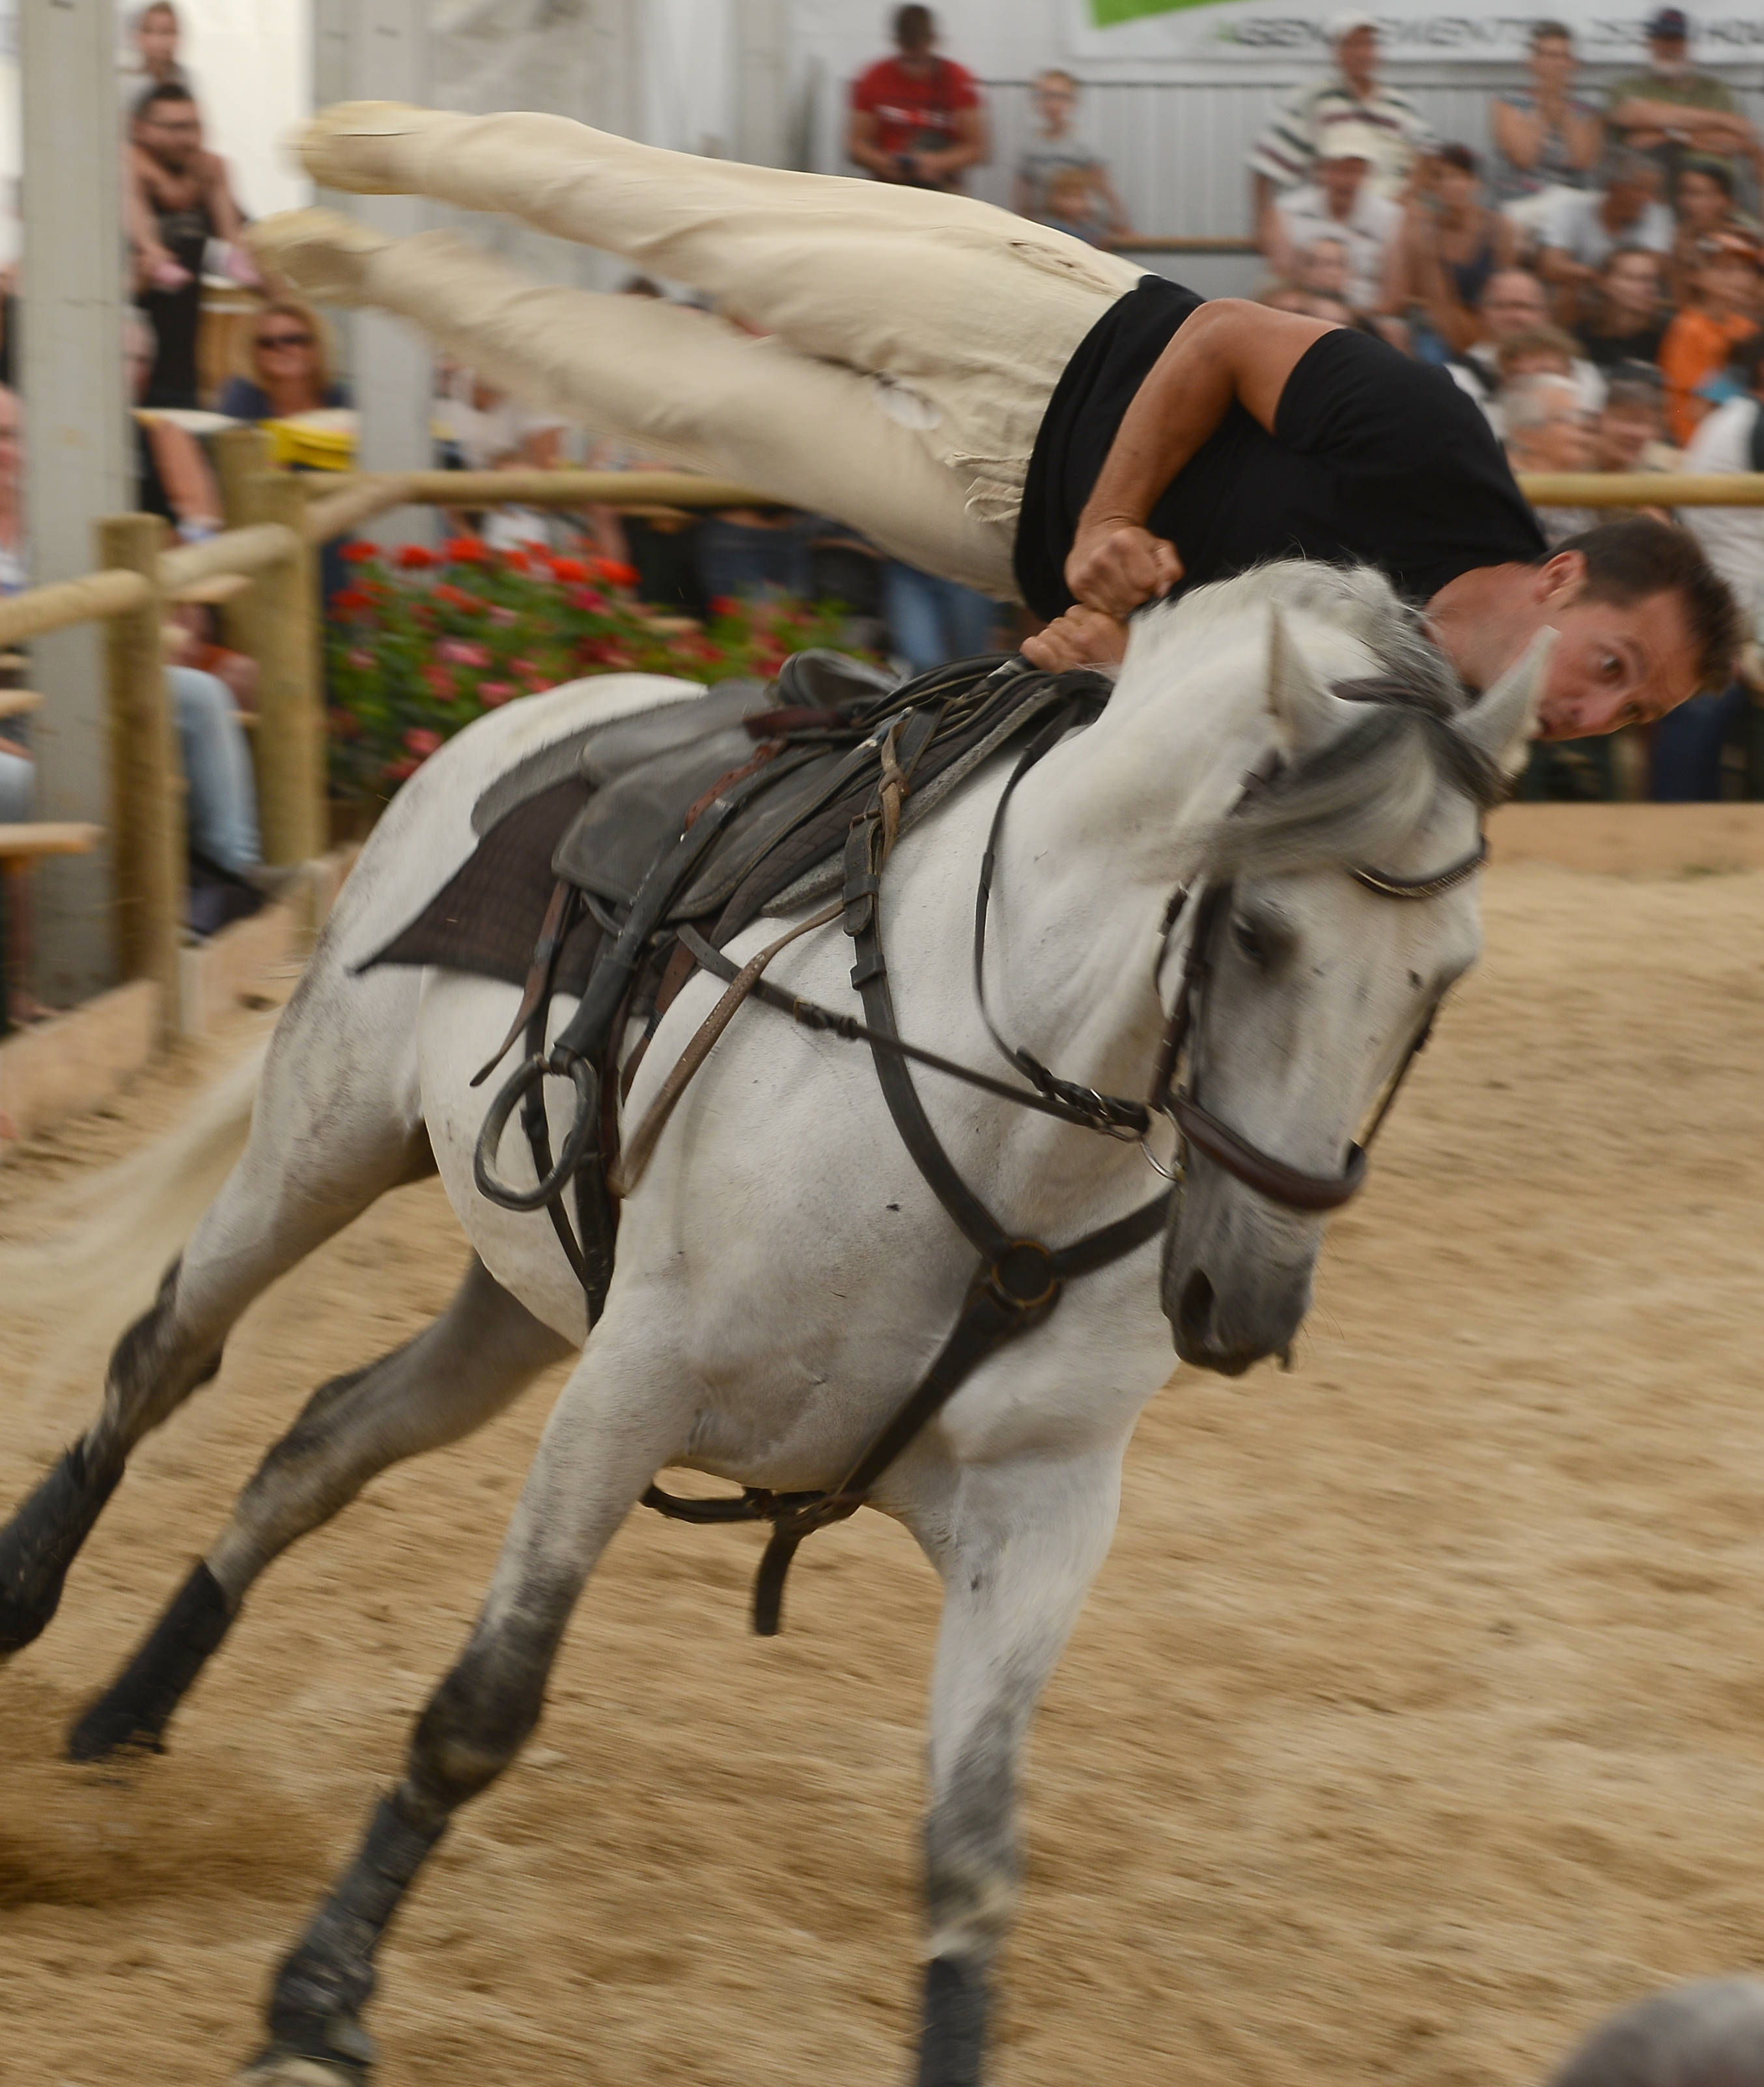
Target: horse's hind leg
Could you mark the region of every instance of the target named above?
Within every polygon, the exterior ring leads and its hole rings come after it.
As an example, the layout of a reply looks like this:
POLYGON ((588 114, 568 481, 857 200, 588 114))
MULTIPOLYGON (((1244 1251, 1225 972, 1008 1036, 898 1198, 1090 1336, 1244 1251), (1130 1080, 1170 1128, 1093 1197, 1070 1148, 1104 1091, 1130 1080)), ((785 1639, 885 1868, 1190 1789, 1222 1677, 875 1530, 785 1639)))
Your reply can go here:
POLYGON ((0 1659, 31 1642, 53 1618, 67 1571, 116 1485, 135 1445, 218 1370, 224 1339, 241 1314, 266 1287, 400 1181, 433 1169, 420 1111, 414 1046, 419 975, 380 970, 352 979, 321 952, 276 1030, 244 1153, 163 1282, 153 1306, 121 1337, 109 1361, 100 1415, 0 1529, 0 1659))
POLYGON ((229 1526, 190 1577, 112 1688, 80 1718, 69 1737, 71 1758, 98 1760, 126 1746, 157 1747, 173 1712, 236 1618, 248 1589, 279 1554, 350 1503, 371 1477, 395 1462, 463 1437, 504 1410, 545 1367, 568 1355, 571 1346, 498 1284, 474 1256, 460 1288, 444 1313, 412 1340, 368 1367, 332 1381, 314 1394, 292 1430, 272 1449, 241 1497, 229 1526))

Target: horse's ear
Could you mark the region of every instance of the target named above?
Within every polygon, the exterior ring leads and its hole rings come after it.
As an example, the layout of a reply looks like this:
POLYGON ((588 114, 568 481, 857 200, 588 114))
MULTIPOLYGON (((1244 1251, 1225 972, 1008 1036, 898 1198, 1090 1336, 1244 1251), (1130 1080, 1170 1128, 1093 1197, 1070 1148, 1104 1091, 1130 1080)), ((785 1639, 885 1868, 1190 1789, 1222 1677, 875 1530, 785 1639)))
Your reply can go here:
POLYGON ((1521 772, 1527 761, 1549 659, 1558 634, 1553 627, 1540 630, 1524 654, 1457 720, 1456 729, 1469 742, 1489 757, 1510 780, 1521 772))
POLYGON ((1275 723, 1279 752, 1288 761, 1296 760, 1326 733, 1330 700, 1327 688, 1310 670, 1292 639, 1279 604, 1269 605, 1269 652, 1266 684, 1268 706, 1275 723))

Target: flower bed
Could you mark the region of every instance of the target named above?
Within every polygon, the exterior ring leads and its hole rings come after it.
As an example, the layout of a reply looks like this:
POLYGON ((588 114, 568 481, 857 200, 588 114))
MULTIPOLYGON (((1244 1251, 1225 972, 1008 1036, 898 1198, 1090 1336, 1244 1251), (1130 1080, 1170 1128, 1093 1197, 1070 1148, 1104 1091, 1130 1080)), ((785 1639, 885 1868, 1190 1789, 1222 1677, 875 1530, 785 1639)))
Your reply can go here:
POLYGON ((326 636, 332 794, 358 803, 382 803, 453 734, 489 710, 587 674, 637 670, 711 683, 735 676, 771 676, 792 651, 839 642, 843 614, 837 605, 719 600, 708 624, 652 610, 634 595, 634 569, 603 559, 555 556, 538 544, 503 553, 465 536, 435 552, 413 544, 386 555, 366 542, 346 545, 352 583, 331 597, 326 636))

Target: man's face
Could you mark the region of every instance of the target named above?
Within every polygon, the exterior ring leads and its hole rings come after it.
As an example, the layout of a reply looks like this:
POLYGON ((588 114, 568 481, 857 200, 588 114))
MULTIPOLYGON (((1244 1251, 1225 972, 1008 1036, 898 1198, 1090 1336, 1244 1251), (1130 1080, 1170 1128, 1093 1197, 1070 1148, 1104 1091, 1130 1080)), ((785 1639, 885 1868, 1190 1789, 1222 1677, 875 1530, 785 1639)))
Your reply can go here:
MULTIPOLYGON (((1682 604, 1676 593, 1661 593, 1629 604, 1582 599, 1579 580, 1570 574, 1545 604, 1542 621, 1558 630, 1540 708, 1538 737, 1546 740, 1564 740, 1605 733, 1629 724, 1650 723, 1697 692, 1700 678, 1682 604)), ((1542 570, 1545 576, 1566 564, 1579 565, 1578 554, 1566 552, 1542 570)))
POLYGON ((1351 213, 1368 169, 1368 162, 1360 157, 1326 159, 1318 164, 1318 181, 1334 215, 1343 217, 1351 213))
POLYGON ((1657 413, 1645 407, 1625 403, 1607 407, 1599 416, 1595 431, 1596 468, 1611 472, 1639 469, 1648 446, 1661 433, 1657 413))
POLYGON ((1608 221, 1615 224, 1628 226, 1641 216, 1650 198, 1651 186, 1641 175, 1626 173, 1612 178, 1608 187, 1608 221))
POLYGON ((1337 62, 1343 75, 1352 83, 1363 88, 1371 82, 1375 72, 1378 53, 1377 32, 1369 26, 1356 28, 1339 40, 1336 46, 1337 62))
POLYGON ((1514 432, 1510 442, 1514 465, 1522 471, 1550 472, 1579 472, 1592 469, 1595 459, 1590 417, 1580 408, 1575 390, 1569 384, 1551 386, 1542 401, 1543 420, 1537 425, 1514 432))
POLYGON ((1480 308, 1491 338, 1496 344, 1545 324, 1548 314, 1543 286, 1536 279, 1518 271, 1499 273, 1490 280, 1480 308))
POLYGON ((1077 100, 1077 89, 1062 79, 1051 78, 1038 82, 1036 90, 1036 105, 1044 129, 1056 134, 1063 131, 1074 116, 1077 100))
POLYGON ((1684 37, 1651 37, 1648 41, 1651 70, 1664 77, 1674 78, 1682 75, 1688 68, 1687 42, 1684 37))
POLYGON ((139 142, 154 160, 170 172, 183 172, 200 150, 202 141, 200 119, 194 103, 182 100, 156 102, 140 119, 138 127, 139 142))
POLYGON ((178 28, 175 15, 170 9, 154 9, 147 11, 139 24, 136 32, 137 45, 145 66, 152 71, 161 71, 175 58, 178 41, 178 28))
POLYGON ((1658 301, 1659 279, 1657 265, 1651 254, 1629 252, 1612 258, 1604 273, 1604 292, 1612 312, 1642 322, 1651 317, 1658 301))
POLYGON ((1753 314, 1758 308, 1759 281, 1758 269, 1738 256, 1723 256, 1711 259, 1698 274, 1698 286, 1706 305, 1718 314, 1753 314))

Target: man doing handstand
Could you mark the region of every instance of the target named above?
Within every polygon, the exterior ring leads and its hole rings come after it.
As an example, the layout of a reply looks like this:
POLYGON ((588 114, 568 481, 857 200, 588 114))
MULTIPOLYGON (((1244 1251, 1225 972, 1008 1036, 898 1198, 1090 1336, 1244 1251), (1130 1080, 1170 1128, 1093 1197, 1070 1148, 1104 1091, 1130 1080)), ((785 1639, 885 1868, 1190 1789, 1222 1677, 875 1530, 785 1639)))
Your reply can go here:
POLYGON ((1049 625, 1023 649, 1049 667, 1119 657, 1125 617, 1147 600, 1283 556, 1372 563, 1424 611, 1430 634, 1472 687, 1492 681, 1547 624, 1559 631, 1540 712, 1541 736, 1570 738, 1649 720, 1728 676, 1738 632, 1735 605, 1689 536, 1640 518, 1586 531, 1551 557, 1481 412, 1446 376, 1353 331, 1228 299, 1211 301, 1060 233, 961 196, 676 155, 539 113, 476 117, 378 103, 326 111, 301 135, 300 156, 319 184, 354 192, 420 194, 476 210, 500 210, 707 292, 719 313, 529 284, 449 233, 390 241, 330 212, 295 212, 253 228, 259 258, 316 297, 378 305, 412 318, 484 375, 598 430, 847 523, 908 563, 1028 605, 1049 625))

